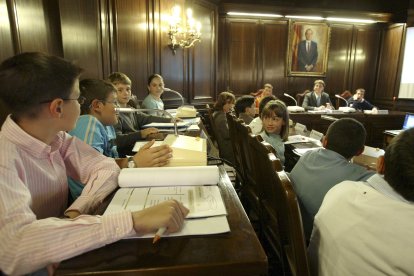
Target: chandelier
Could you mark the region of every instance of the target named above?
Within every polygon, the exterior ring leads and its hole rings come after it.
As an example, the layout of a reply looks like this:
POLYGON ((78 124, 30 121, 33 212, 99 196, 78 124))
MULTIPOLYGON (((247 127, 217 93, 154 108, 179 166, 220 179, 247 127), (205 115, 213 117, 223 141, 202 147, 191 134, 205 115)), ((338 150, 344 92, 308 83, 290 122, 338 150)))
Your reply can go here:
POLYGON ((181 11, 180 6, 175 5, 172 10, 172 14, 169 19, 169 29, 168 34, 170 41, 169 46, 175 56, 175 54, 177 49, 181 47, 182 48, 188 48, 193 47, 196 41, 200 42, 201 32, 201 23, 193 18, 192 11, 189 7, 187 10, 187 16, 185 21, 183 24, 181 23, 182 19, 180 15, 181 11))

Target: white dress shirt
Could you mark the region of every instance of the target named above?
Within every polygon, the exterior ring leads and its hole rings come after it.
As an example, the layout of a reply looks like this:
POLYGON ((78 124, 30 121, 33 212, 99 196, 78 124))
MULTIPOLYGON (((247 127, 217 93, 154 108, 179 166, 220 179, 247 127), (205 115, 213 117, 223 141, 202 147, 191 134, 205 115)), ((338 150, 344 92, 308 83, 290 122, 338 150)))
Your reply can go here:
POLYGON ((62 219, 67 205, 68 190, 67 175, 77 179, 86 184, 81 196, 67 210, 77 210, 84 214, 90 211, 95 207, 112 191, 117 187, 117 177, 120 171, 114 160, 104 156, 88 145, 78 139, 63 132, 58 133, 50 146, 31 136, 21 129, 9 116, 3 124, 0 135, 0 269, 7 274, 22 274, 35 271, 52 263, 57 263, 61 261, 118 240, 134 233, 130 211, 106 216, 98 216, 82 215, 74 219, 62 219))

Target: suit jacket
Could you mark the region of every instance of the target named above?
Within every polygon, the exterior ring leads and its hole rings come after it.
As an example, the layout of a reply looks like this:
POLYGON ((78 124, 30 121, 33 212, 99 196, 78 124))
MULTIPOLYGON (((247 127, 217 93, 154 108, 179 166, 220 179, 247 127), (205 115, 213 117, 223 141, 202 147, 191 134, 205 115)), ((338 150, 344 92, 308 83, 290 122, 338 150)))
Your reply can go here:
POLYGON ((333 106, 328 93, 324 92, 322 92, 321 96, 320 103, 321 104, 317 105, 316 94, 315 92, 311 92, 306 94, 303 101, 302 106, 306 110, 312 110, 316 107, 323 106, 321 105, 325 105, 328 103, 332 105, 330 106, 333 106))
POLYGON ((306 50, 306 40, 302 40, 298 45, 298 66, 300 71, 306 71, 305 66, 306 65, 313 65, 314 67, 311 71, 315 68, 317 62, 318 56, 317 43, 313 41, 311 41, 310 45, 310 49, 308 53, 306 50))

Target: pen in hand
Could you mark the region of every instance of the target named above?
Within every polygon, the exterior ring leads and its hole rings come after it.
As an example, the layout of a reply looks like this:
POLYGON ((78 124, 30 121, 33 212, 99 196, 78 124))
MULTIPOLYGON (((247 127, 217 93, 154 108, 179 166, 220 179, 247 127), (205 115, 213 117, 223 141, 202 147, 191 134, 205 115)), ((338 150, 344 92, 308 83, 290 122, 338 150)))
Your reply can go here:
POLYGON ((163 227, 159 228, 155 235, 153 240, 153 244, 154 244, 159 240, 160 240, 162 235, 163 235, 166 230, 166 227, 163 227))

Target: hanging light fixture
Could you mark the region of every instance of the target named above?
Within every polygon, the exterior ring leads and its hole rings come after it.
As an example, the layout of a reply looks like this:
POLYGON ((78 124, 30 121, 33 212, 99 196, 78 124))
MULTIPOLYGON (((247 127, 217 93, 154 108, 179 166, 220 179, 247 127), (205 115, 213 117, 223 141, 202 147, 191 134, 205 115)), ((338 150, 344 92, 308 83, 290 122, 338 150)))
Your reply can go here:
POLYGON ((201 32, 201 23, 193 18, 193 14, 192 9, 188 8, 186 15, 186 20, 182 24, 181 11, 180 6, 176 5, 172 8, 172 13, 169 19, 169 29, 168 34, 170 41, 169 46, 174 55, 178 48, 188 48, 193 47, 196 41, 200 42, 201 32))

